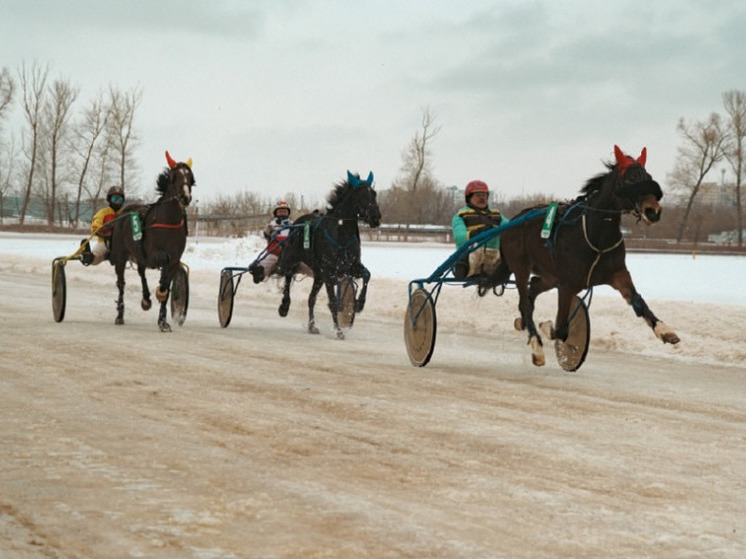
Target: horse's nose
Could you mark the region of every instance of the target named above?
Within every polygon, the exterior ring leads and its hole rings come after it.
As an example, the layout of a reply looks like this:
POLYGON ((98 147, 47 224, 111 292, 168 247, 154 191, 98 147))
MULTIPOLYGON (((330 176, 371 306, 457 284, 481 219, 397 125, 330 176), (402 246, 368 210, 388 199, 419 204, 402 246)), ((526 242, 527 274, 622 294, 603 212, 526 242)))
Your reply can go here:
POLYGON ((645 219, 651 223, 659 222, 661 210, 651 207, 649 207, 644 210, 645 219))

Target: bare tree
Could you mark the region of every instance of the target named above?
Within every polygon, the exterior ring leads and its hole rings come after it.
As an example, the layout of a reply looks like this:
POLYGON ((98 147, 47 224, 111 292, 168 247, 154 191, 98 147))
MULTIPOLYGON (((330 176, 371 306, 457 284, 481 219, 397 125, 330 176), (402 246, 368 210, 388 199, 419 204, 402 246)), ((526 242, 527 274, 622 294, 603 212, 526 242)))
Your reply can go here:
POLYGON ((70 133, 71 108, 77 98, 79 90, 72 87, 68 81, 57 79, 51 85, 43 109, 43 119, 45 126, 44 144, 48 151, 47 155, 48 187, 43 196, 46 205, 48 225, 53 225, 55 220, 55 212, 60 186, 60 162, 68 145, 66 141, 70 133))
MULTIPOLYGON (((95 156, 98 155, 104 164, 104 169, 109 147, 105 144, 103 134, 108 122, 108 108, 104 102, 103 95, 100 91, 83 112, 81 120, 73 128, 73 138, 71 142, 71 147, 80 160, 80 166, 78 171, 74 205, 71 226, 76 228, 80 217, 80 208, 82 196, 91 166, 95 164, 95 156)), ((98 187, 88 194, 97 199, 103 186, 99 181, 98 187)))
POLYGON ((720 116, 713 112, 707 121, 699 121, 689 124, 685 123, 683 117, 678 123, 677 130, 684 140, 684 144, 678 148, 678 154, 674 169, 669 178, 673 187, 687 193, 688 199, 686 209, 678 230, 677 243, 681 242, 686 228, 695 199, 706 176, 717 162, 721 161, 724 155, 724 146, 727 139, 727 135, 722 128, 720 116))
POLYGON ((109 118, 107 122, 107 135, 118 165, 119 175, 118 181, 123 190, 127 193, 127 170, 134 172, 130 159, 132 152, 138 141, 134 128, 134 119, 136 111, 142 99, 142 91, 137 87, 127 92, 122 92, 110 85, 109 92, 109 118))
POLYGON ((402 154, 401 178, 396 181, 398 187, 402 187, 411 192, 416 192, 421 185, 423 180, 431 173, 432 167, 429 160, 431 153, 429 147, 432 140, 440 131, 442 127, 434 125, 434 117, 427 107, 422 110, 421 130, 415 133, 408 146, 402 154))
POLYGON ((14 164, 17 154, 15 143, 12 137, 10 143, 3 144, 0 148, 2 148, 2 152, 0 152, 0 224, 2 224, 3 217, 5 214, 5 196, 10 192, 14 176, 14 164))
POLYGON ((737 234, 739 248, 743 246, 743 208, 741 194, 741 185, 745 170, 744 151, 744 144, 746 136, 746 91, 731 90, 723 94, 724 106, 729 118, 726 124, 728 131, 728 141, 725 147, 724 155, 735 175, 735 187, 737 214, 737 234))
POLYGON ((14 99, 15 93, 15 83, 7 67, 3 67, 0 71, 0 125, 5 113, 14 99))
POLYGON ((28 131, 27 142, 25 146, 26 156, 28 160, 28 171, 23 196, 23 200, 19 215, 20 226, 24 223, 34 183, 34 175, 37 165, 37 159, 40 136, 40 126, 42 115, 42 109, 45 97, 47 79, 49 71, 49 66, 42 67, 35 61, 29 70, 23 62, 19 71, 19 78, 22 96, 23 112, 29 127, 28 131))
MULTIPOLYGON (((5 195, 10 190, 12 171, 13 173, 13 163, 15 156, 15 148, 12 139, 6 150, 6 144, 0 136, 0 148, 4 148, 0 155, 0 223, 1 225, 4 213, 4 207, 5 195)), ((7 67, 3 67, 0 71, 0 131, 2 131, 2 123, 6 113, 10 106, 15 96, 15 83, 7 67)))
POLYGON ((411 222, 432 221, 434 216, 430 213, 433 209, 428 207, 433 199, 434 192, 441 190, 432 174, 431 154, 430 147, 433 139, 441 130, 441 126, 436 126, 434 117, 428 107, 422 110, 421 129, 415 133, 408 145, 402 153, 402 165, 400 169, 401 174, 393 183, 391 189, 385 197, 384 204, 385 209, 381 208, 387 219, 406 223, 408 227, 411 222), (408 200, 405 206, 409 209, 404 215, 399 216, 396 210, 401 207, 400 199, 406 195, 408 200))

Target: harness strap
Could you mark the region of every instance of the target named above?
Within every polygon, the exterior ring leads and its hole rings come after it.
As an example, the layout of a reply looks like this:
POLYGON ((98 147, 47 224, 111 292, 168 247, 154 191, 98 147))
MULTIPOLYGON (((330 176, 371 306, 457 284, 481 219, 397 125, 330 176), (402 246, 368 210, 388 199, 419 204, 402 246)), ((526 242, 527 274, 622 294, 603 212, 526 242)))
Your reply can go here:
POLYGON ((327 240, 338 249, 346 249, 351 246, 354 242, 359 241, 358 237, 353 236, 343 245, 341 244, 329 234, 328 230, 324 228, 324 234, 327 240))
POLYGON ((602 255, 615 249, 621 245, 623 241, 623 235, 614 245, 602 250, 597 248, 591 241, 587 233, 586 218, 586 213, 582 213, 582 229, 586 242, 591 249, 596 252, 596 257, 589 270, 586 282, 586 288, 590 285, 591 276, 602 255))
POLYGON ((148 228, 157 228, 176 229, 181 228, 184 224, 184 219, 182 218, 180 222, 176 224, 156 223, 149 225, 148 228))

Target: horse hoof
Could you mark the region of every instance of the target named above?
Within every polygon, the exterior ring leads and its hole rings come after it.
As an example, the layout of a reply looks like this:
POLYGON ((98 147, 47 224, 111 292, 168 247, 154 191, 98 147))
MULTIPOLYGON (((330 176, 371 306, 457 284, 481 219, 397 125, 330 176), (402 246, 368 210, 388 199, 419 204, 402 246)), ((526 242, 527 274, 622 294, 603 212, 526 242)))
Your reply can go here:
POLYGON ((168 297, 169 293, 168 289, 162 290, 160 286, 156 289, 156 297, 159 302, 162 303, 166 302, 166 301, 168 297))
POLYGON ((343 331, 341 330, 337 330, 336 334, 336 338, 340 340, 341 340, 345 339, 345 335, 343 331))
POLYGON ((142 310, 146 311, 150 309, 152 307, 152 303, 151 300, 147 299, 142 299, 141 302, 141 306, 142 310))
POLYGON ((674 333, 668 333, 664 335, 662 339, 664 343, 675 344, 679 343, 680 342, 680 338, 674 333))
POLYGON ((308 328, 308 332, 311 334, 319 334, 319 329, 316 327, 312 325, 311 324, 308 328))
POLYGON ((524 330, 523 322, 522 321, 521 317, 517 317, 514 321, 514 326, 515 330, 520 331, 524 330))
POLYGON ((160 323, 159 326, 161 332, 171 332, 171 328, 169 324, 165 322, 164 323, 160 323))
POLYGON ((278 307, 278 312, 281 317, 286 317, 288 313, 289 309, 289 305, 280 305, 279 309, 278 307))
POLYGON ((532 361, 533 365, 538 366, 543 366, 545 363, 545 358, 542 344, 540 340, 537 336, 532 336, 529 341, 532 351, 532 361))
POLYGON ((123 317, 117 317, 115 320, 115 325, 122 325, 124 324, 124 320, 123 317))
POLYGON ((658 322, 654 329, 655 335, 665 343, 675 344, 679 343, 680 339, 666 324, 662 322, 658 322))

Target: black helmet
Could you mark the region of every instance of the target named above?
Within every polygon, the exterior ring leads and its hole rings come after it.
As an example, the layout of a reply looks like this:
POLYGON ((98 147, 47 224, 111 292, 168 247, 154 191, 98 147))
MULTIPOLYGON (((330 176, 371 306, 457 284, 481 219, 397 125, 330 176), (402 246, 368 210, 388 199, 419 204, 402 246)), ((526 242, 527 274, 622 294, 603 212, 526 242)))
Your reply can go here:
POLYGON ((106 199, 112 209, 118 210, 122 207, 124 200, 124 192, 121 186, 115 185, 108 188, 106 199), (114 202, 112 200, 113 197, 121 197, 121 200, 114 202))
POLYGON ((119 196, 124 197, 124 192, 121 186, 115 185, 109 188, 107 192, 107 196, 106 198, 110 203, 112 195, 113 196, 119 196))

